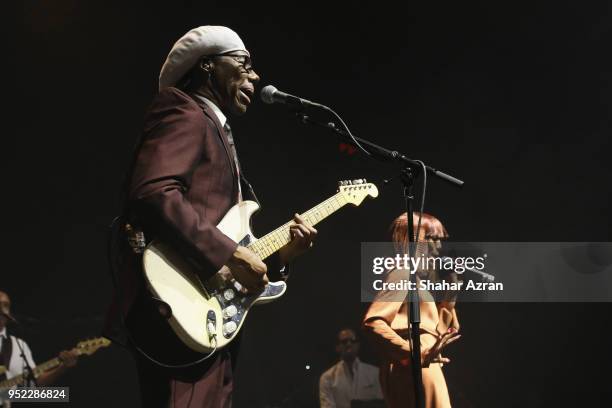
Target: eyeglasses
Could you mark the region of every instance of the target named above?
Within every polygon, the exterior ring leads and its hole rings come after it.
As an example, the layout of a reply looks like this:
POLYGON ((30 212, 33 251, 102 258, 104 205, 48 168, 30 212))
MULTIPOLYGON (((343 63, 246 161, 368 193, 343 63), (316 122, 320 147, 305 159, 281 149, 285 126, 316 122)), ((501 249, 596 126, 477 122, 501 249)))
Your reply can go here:
POLYGON ((358 343, 358 340, 354 338, 348 338, 340 340, 339 339, 338 343, 344 345, 353 344, 358 343))
POLYGON ((215 55, 208 56, 209 58, 220 57, 229 57, 238 63, 240 67, 244 72, 249 73, 253 71, 253 66, 252 61, 250 57, 246 55, 223 54, 217 54, 215 55))

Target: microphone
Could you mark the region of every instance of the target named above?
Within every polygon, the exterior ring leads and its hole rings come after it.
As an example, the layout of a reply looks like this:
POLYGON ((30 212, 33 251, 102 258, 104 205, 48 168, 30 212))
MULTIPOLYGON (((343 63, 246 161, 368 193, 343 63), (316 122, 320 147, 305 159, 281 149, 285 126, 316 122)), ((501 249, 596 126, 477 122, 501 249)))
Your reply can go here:
POLYGON ((260 92, 260 96, 263 102, 267 104, 280 103, 288 105, 299 108, 312 107, 320 107, 325 108, 323 105, 292 95, 279 91, 277 88, 271 85, 266 85, 260 92))
MULTIPOLYGON (((463 266, 463 269, 465 269, 465 272, 469 272, 478 276, 481 280, 481 282, 494 282, 495 278, 493 275, 484 272, 473 268, 470 268, 463 266)), ((440 258, 444 261, 451 260, 453 259, 453 258, 446 256, 440 258)), ((459 272, 454 272, 457 273, 459 272)))

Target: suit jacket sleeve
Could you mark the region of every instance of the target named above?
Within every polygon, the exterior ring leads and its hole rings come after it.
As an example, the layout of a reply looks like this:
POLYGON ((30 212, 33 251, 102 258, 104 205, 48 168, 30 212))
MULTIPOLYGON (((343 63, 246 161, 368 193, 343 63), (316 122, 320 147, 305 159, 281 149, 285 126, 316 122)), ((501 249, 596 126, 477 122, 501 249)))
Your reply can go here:
POLYGON ((214 130, 207 120, 198 106, 185 95, 175 92, 165 92, 157 97, 147 119, 142 140, 133 168, 129 198, 131 203, 145 214, 143 224, 154 223, 154 228, 170 235, 182 248, 187 250, 211 274, 220 269, 229 259, 237 247, 236 243, 226 236, 192 206, 188 198, 194 170, 205 153, 205 138, 215 137, 214 130))

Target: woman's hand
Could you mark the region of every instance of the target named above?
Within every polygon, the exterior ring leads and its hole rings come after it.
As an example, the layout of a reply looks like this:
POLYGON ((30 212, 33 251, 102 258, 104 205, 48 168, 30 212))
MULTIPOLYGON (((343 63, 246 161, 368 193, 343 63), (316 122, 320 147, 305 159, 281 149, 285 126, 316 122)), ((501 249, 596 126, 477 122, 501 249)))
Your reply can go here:
POLYGON ((438 336, 436 343, 431 347, 421 351, 421 363, 422 367, 428 367, 432 363, 437 363, 446 364, 450 362, 450 359, 442 357, 441 353, 444 348, 457 340, 462 336, 458 334, 457 330, 451 327, 447 332, 440 336, 438 336))
MULTIPOLYGON (((429 366, 432 363, 448 364, 451 360, 442 356, 441 353, 444 348, 457 340, 461 337, 455 329, 449 328, 445 334, 439 335, 435 344, 431 347, 421 351, 421 366, 425 368, 429 366)), ((402 365, 407 366, 411 364, 411 357, 400 360, 402 365)))

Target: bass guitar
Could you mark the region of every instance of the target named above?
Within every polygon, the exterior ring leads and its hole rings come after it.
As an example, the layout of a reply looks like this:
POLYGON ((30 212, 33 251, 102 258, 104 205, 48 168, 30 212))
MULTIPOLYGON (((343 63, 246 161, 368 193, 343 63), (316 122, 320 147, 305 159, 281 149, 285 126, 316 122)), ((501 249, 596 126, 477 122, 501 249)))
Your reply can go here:
MULTIPOLYGON (((73 350, 79 355, 90 355, 96 352, 98 349, 109 346, 112 343, 108 339, 101 337, 79 342, 73 350)), ((10 389, 16 386, 25 384, 29 376, 27 372, 0 382, 0 401, 2 400, 2 396, 10 389)), ((33 374, 34 378, 38 378, 42 374, 59 366, 63 363, 58 356, 33 368, 33 374)))

